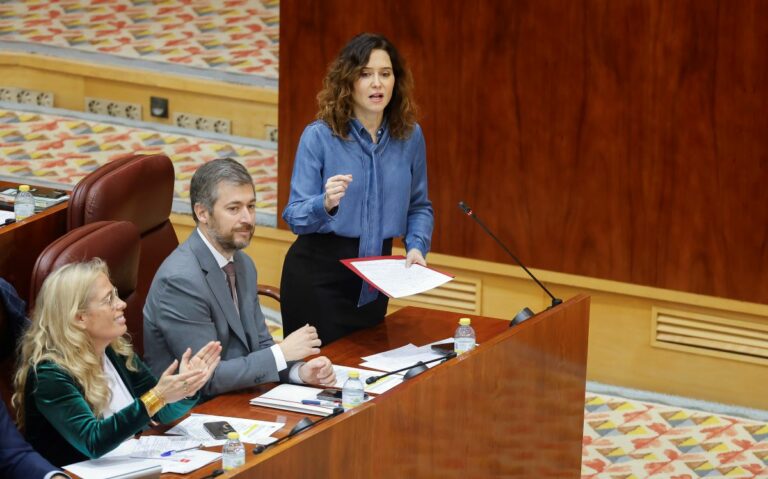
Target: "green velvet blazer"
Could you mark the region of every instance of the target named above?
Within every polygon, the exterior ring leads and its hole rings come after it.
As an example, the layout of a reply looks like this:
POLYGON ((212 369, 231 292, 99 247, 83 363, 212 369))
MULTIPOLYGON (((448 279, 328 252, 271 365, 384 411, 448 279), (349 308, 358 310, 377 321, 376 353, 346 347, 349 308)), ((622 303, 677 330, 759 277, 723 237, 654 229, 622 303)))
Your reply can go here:
MULTIPOLYGON (((142 430, 149 423, 150 419, 142 402, 138 398, 157 384, 157 380, 142 361, 137 357, 138 372, 129 371, 126 366, 126 358, 117 354, 108 346, 106 353, 134 399, 133 403, 106 419, 95 416, 85 399, 81 385, 66 371, 53 362, 40 363, 34 372, 30 371, 25 390, 25 436, 33 447, 53 464, 59 467, 91 458, 97 458, 114 449, 121 443, 142 430)), ((162 423, 171 422, 188 412, 200 396, 165 405, 152 419, 162 423)))

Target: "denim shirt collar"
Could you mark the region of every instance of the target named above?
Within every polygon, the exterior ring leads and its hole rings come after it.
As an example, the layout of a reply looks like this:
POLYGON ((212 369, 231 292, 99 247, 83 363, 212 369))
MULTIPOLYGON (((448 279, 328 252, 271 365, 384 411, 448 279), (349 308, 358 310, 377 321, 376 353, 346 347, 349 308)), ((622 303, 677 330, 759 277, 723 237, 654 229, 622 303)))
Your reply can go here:
POLYGON ((386 121, 382 122, 377 131, 378 135, 378 142, 374 143, 370 135, 370 134, 359 120, 355 118, 350 118, 350 130, 357 141, 362 145, 369 149, 375 149, 385 144, 389 137, 388 125, 386 121))

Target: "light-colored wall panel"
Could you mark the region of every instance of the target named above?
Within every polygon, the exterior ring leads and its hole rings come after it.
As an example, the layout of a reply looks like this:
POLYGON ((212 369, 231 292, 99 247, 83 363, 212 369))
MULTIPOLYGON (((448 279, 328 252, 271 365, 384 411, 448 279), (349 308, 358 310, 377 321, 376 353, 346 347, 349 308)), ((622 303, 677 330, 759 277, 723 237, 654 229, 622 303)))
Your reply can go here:
POLYGON ((129 69, 106 65, 95 65, 76 61, 50 58, 41 61, 40 56, 17 53, 0 52, 0 64, 3 74, 0 86, 13 86, 53 92, 55 96, 55 107, 83 112, 85 97, 99 98, 141 104, 143 121, 172 125, 172 112, 182 112, 231 120, 233 135, 267 140, 266 125, 277 125, 277 107, 278 95, 276 90, 251 86, 230 84, 194 78, 168 75, 143 70, 129 69), (169 119, 151 117, 149 111, 149 100, 152 95, 169 99, 169 119))

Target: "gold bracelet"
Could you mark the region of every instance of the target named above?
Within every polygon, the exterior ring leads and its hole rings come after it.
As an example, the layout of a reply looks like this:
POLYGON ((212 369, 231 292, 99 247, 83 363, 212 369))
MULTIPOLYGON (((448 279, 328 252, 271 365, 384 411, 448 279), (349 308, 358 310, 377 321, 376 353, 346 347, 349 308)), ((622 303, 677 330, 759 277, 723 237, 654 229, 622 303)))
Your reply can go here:
POLYGON ((165 406, 165 402, 162 396, 158 395, 154 388, 143 394, 140 399, 144 405, 150 417, 154 416, 161 409, 165 406))

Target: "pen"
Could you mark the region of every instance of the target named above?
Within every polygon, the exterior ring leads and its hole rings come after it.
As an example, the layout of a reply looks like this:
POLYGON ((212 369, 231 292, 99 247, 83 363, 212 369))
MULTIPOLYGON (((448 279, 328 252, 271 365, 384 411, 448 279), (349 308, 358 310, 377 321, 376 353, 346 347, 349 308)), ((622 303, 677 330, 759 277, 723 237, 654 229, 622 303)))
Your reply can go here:
POLYGON ((201 446, 202 445, 199 445, 195 446, 182 449, 176 450, 171 450, 163 452, 160 456, 163 457, 168 457, 174 454, 181 452, 200 448, 201 446))
POLYGON ((331 401, 317 400, 303 399, 301 404, 309 405, 313 405, 327 407, 335 407, 339 405, 335 402, 331 401))

